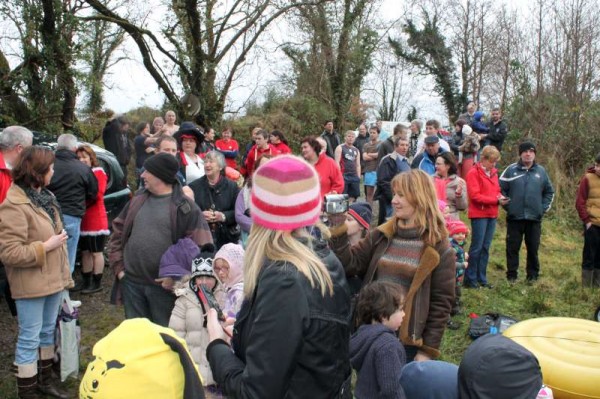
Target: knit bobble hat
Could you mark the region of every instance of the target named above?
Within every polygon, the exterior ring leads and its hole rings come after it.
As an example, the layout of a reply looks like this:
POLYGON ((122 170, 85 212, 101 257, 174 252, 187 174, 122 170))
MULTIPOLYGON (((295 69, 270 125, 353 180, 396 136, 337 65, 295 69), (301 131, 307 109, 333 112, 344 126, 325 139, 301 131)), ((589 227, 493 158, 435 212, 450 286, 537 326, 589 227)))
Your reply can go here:
POLYGON ((465 135, 469 135, 473 132, 472 128, 468 125, 464 125, 462 128, 462 134, 465 135))
POLYGON ((519 145, 519 155, 526 151, 531 150, 535 151, 534 152, 534 153, 536 152, 536 148, 534 144, 531 142, 524 142, 519 145))
POLYGON ((214 246, 211 244, 207 244, 202 247, 199 255, 192 261, 191 268, 191 278, 202 276, 206 276, 216 278, 213 272, 214 250, 214 246))
POLYGON ((164 153, 161 153, 154 155, 146 160, 143 165, 144 169, 167 184, 176 184, 178 181, 176 176, 179 169, 178 163, 175 157, 172 155, 164 153))
POLYGON ((449 222, 447 226, 450 236, 461 233, 467 234, 469 233, 469 229, 468 228, 462 221, 458 220, 454 220, 450 222, 449 222))
POLYGON ((318 220, 321 209, 320 185, 318 176, 314 168, 301 158, 290 155, 281 155, 262 165, 254 172, 250 207, 253 223, 269 229, 289 231, 312 225, 318 220))
POLYGON ((372 217, 372 209, 370 204, 365 202, 356 202, 351 204, 349 208, 348 212, 360 225, 366 229, 370 229, 370 225, 372 217))

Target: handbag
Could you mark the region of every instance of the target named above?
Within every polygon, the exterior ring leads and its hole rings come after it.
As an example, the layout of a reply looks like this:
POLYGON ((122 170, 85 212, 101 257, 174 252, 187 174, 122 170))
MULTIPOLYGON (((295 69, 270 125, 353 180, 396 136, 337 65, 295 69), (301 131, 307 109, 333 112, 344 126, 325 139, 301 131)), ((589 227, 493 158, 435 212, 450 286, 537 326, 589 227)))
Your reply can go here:
POLYGON ((79 350, 81 334, 79 324, 79 309, 72 306, 68 291, 64 290, 62 295, 55 333, 55 341, 56 349, 54 361, 60 363, 60 369, 61 381, 65 381, 69 377, 77 379, 79 368, 79 350))

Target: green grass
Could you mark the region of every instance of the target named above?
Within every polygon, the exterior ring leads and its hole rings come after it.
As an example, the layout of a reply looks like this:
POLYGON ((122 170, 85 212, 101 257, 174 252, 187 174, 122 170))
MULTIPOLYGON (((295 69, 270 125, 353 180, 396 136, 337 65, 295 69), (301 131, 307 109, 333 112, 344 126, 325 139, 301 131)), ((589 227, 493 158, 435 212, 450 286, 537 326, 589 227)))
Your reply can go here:
POLYGON ((529 285, 524 282, 526 252, 523 244, 520 258, 519 281, 512 286, 506 281, 505 242, 506 227, 504 220, 499 219, 492 246, 487 273, 489 282, 494 285, 494 289, 463 290, 462 300, 463 304, 463 312, 453 318, 463 324, 457 331, 446 330, 441 349, 443 360, 459 364, 464 352, 472 341, 467 334, 469 323, 468 315, 472 312, 479 314, 490 312, 501 313, 522 320, 539 317, 551 317, 555 316, 591 319, 595 310, 600 304, 600 290, 581 289, 581 257, 583 238, 580 232, 566 227, 558 220, 544 220, 541 243, 539 252, 541 268, 540 279, 535 284, 529 285))

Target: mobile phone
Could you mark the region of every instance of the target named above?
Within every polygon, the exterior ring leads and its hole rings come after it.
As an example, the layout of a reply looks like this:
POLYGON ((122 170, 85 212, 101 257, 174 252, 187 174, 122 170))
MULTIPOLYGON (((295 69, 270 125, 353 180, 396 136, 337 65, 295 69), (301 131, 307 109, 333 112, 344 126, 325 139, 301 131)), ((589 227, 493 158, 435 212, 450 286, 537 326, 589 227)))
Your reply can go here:
POLYGON ((204 297, 206 300, 205 305, 216 310, 217 311, 217 315, 219 320, 224 321, 226 320, 225 316, 213 293, 209 290, 203 285, 200 284, 200 289, 201 293, 204 297))

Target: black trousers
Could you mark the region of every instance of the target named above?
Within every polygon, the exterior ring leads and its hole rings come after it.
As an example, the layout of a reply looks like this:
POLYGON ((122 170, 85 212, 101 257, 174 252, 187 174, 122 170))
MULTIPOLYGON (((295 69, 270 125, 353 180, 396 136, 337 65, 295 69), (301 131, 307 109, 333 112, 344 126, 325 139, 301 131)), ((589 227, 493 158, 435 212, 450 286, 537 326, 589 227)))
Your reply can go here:
POLYGON ((584 235, 584 243, 583 252, 582 269, 591 270, 595 269, 600 271, 600 226, 592 225, 589 229, 585 230, 584 235))
POLYGON ((526 267, 527 279, 537 279, 539 274, 540 267, 538 255, 541 233, 541 222, 525 220, 509 220, 507 223, 506 246, 507 270, 507 279, 516 279, 518 275, 519 259, 519 254, 523 238, 525 239, 525 245, 527 249, 527 258, 526 267))

